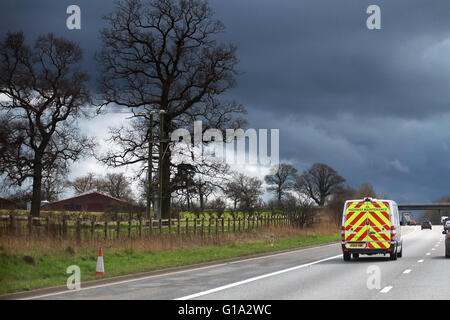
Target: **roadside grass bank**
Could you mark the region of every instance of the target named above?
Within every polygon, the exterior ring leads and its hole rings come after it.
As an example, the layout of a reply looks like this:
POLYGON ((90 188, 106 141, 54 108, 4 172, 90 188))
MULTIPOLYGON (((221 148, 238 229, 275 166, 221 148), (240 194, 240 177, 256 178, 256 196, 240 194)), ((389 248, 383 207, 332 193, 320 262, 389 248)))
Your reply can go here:
POLYGON ((335 242, 340 239, 340 234, 335 226, 328 224, 321 225, 306 229, 299 229, 288 226, 272 226, 247 232, 239 232, 215 236, 172 235, 152 237, 144 239, 122 239, 110 241, 95 240, 78 243, 69 240, 46 238, 0 237, 0 294, 24 291, 47 287, 65 285, 69 276, 66 272, 67 267, 71 265, 79 265, 81 272, 81 282, 86 281, 141 272, 158 270, 239 257, 335 242), (99 246, 102 247, 105 267, 105 275, 95 277, 95 271, 99 246), (270 237, 274 234, 274 246, 270 246, 270 237))

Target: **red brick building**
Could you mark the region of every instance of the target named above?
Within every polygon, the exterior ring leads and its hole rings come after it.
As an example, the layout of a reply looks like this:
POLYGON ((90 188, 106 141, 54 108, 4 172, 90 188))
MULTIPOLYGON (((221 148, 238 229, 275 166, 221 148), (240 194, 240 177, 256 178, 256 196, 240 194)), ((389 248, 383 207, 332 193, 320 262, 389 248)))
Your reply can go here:
POLYGON ((111 209, 115 208, 120 209, 128 206, 128 203, 119 199, 97 192, 90 193, 74 197, 58 201, 46 204, 41 207, 41 211, 73 211, 96 212, 104 212, 111 209))
POLYGON ((3 198, 0 197, 0 209, 3 209, 12 210, 16 209, 16 204, 13 202, 7 199, 3 198))

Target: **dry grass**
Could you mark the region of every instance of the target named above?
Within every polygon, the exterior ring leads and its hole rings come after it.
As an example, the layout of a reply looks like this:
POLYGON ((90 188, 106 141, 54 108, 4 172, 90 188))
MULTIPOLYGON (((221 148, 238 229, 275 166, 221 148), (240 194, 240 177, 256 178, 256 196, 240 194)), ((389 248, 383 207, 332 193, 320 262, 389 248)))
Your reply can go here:
POLYGON ((128 249, 132 249, 140 252, 150 252, 177 249, 192 249, 204 247, 212 247, 229 245, 237 243, 247 243, 254 242, 269 241, 271 234, 274 235, 275 241, 289 238, 316 235, 326 236, 337 233, 338 229, 333 225, 328 223, 314 226, 309 228, 301 229, 288 226, 270 226, 243 232, 228 232, 202 236, 198 234, 196 235, 191 234, 187 235, 165 234, 134 239, 130 239, 126 237, 112 240, 96 239, 82 240, 80 244, 73 239, 68 239, 49 237, 39 237, 39 238, 19 236, 4 236, 0 237, 0 256, 8 247, 8 251, 23 255, 28 255, 32 256, 44 252, 50 255, 57 255, 62 252, 75 253, 86 248, 90 248, 101 247, 110 251, 128 249))

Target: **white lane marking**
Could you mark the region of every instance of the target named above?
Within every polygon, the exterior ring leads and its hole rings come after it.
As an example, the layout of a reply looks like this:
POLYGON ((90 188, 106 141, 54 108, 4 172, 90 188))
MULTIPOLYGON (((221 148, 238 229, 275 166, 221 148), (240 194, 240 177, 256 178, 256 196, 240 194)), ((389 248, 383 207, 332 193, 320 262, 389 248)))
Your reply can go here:
POLYGON ((380 293, 388 293, 392 288, 392 286, 387 286, 381 290, 380 293))
POLYGON ((236 261, 222 263, 201 267, 176 271, 154 275, 119 281, 111 282, 104 284, 99 285, 95 285, 84 288, 83 287, 78 290, 65 290, 58 292, 28 297, 19 300, 27 300, 38 299, 57 295, 74 293, 87 290, 100 288, 134 282, 142 280, 146 280, 159 277, 175 275, 192 271, 196 271, 218 267, 250 261, 261 259, 274 257, 284 255, 297 253, 337 245, 337 243, 330 243, 332 244, 321 245, 308 248, 300 248, 297 250, 282 252, 266 255, 259 257, 248 258, 236 261))
MULTIPOLYGON (((402 233, 402 237, 404 238, 405 237, 409 237, 411 235, 415 233, 419 230, 418 228, 414 228, 413 231, 407 233, 403 235, 402 233)), ((406 229, 409 230, 411 229, 406 229)))
POLYGON ((427 255, 427 256, 431 254, 429 252, 425 254, 427 255))
POLYGON ((430 250, 434 251, 437 249, 433 248, 430 250))
POLYGON ((421 259, 416 262, 421 263, 425 260, 421 259))
POLYGON ((407 274, 411 272, 413 270, 409 269, 406 269, 403 273, 403 274, 407 274))
POLYGON ((244 280, 236 282, 226 285, 207 290, 193 294, 181 297, 174 300, 187 300, 203 296, 221 291, 227 289, 259 280, 270 277, 278 275, 303 268, 317 264, 323 262, 338 258, 338 257, 342 257, 342 254, 326 258, 309 263, 300 265, 293 267, 270 273, 254 277, 244 280))

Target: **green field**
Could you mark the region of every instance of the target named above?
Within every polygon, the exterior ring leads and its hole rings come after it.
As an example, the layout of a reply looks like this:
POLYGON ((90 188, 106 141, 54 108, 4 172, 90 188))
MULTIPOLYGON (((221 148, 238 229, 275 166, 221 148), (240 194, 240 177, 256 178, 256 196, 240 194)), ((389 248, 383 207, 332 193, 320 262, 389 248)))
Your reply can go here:
POLYGON ((76 247, 63 243, 53 244, 49 243, 31 244, 24 240, 10 239, 2 239, 0 246, 0 294, 29 290, 52 286, 65 285, 69 275, 65 273, 68 266, 77 264, 81 270, 81 282, 96 279, 182 266, 269 252, 335 242, 341 238, 339 232, 327 235, 312 234, 302 235, 291 234, 281 237, 276 237, 275 245, 271 248, 266 234, 256 239, 247 240, 237 239, 232 243, 223 243, 199 246, 154 250, 149 250, 144 242, 134 242, 119 246, 103 246, 103 250, 105 269, 105 275, 101 277, 95 277, 95 270, 98 251, 98 247, 93 245, 76 247))

